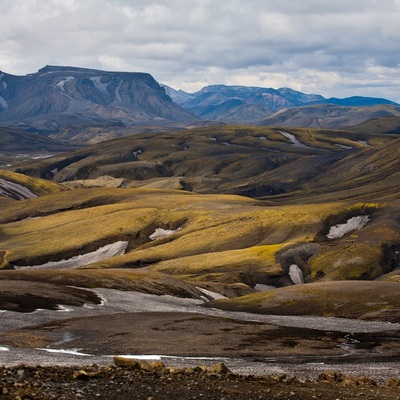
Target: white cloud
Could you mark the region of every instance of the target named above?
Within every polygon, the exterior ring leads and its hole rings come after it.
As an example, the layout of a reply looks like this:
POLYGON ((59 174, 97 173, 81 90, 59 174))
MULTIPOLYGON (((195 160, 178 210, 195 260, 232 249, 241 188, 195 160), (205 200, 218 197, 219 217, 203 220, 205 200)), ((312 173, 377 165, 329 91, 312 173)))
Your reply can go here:
POLYGON ((2 47, 0 51, 0 69, 9 73, 24 74, 33 72, 47 64, 59 64, 118 70, 149 72, 159 81, 184 90, 197 90, 203 85, 216 83, 252 85, 271 87, 288 86, 302 91, 320 93, 326 96, 368 95, 398 100, 400 68, 400 32, 398 28, 400 5, 398 0, 338 0, 334 1, 316 0, 250 0, 246 2, 238 0, 196 0, 189 2, 181 0, 60 0, 0 0, 0 34, 2 38, 2 47))

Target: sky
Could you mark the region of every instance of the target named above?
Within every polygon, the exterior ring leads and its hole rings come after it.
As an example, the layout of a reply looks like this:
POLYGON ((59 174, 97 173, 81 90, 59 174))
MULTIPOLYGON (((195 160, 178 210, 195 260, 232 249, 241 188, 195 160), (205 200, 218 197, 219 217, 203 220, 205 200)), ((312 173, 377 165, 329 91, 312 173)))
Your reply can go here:
POLYGON ((381 97, 400 102, 400 0, 80 0, 0 0, 0 70, 9 74, 23 75, 35 72, 46 65, 67 65, 115 71, 148 72, 159 82, 189 92, 194 92, 209 84, 257 86, 272 88, 288 87, 307 93, 316 93, 328 97, 368 96, 381 97))

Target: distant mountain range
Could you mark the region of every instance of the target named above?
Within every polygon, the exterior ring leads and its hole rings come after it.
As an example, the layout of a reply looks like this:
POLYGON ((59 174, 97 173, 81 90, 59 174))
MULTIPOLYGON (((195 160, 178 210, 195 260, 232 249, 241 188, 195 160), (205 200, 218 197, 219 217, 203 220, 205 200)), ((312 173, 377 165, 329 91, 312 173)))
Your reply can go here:
POLYGON ((355 125, 372 118, 387 116, 400 116, 400 105, 385 99, 366 97, 333 98, 327 99, 317 94, 307 94, 288 88, 277 89, 256 87, 216 85, 208 86, 195 93, 189 93, 161 85, 148 73, 113 72, 66 66, 46 66, 37 72, 23 76, 15 76, 0 71, 0 125, 48 135, 56 139, 90 142, 102 141, 136 132, 171 130, 217 123, 299 127, 341 127, 355 125))
POLYGON ((334 98, 327 99, 317 94, 307 94, 288 88, 273 89, 269 88, 238 86, 212 85, 203 88, 199 91, 191 94, 165 86, 167 94, 178 104, 201 119, 231 123, 238 123, 305 127, 334 127, 354 125, 371 118, 386 116, 400 116, 400 104, 381 98, 364 97, 356 96, 342 99, 334 98))

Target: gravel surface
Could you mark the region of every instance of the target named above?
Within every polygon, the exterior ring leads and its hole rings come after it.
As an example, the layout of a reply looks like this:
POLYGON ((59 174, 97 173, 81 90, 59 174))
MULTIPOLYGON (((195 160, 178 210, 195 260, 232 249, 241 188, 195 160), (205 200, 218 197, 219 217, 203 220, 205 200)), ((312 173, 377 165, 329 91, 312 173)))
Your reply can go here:
MULTIPOLYGON (((24 335, 33 340, 34 334, 40 331, 38 327, 48 324, 55 324, 49 331, 53 330, 64 321, 76 320, 88 321, 92 318, 104 316, 106 322, 110 316, 123 313, 147 315, 147 313, 185 313, 194 313, 211 317, 216 317, 220 320, 231 319, 236 321, 294 328, 300 330, 306 328, 329 332, 343 332, 343 335, 351 333, 400 332, 400 324, 317 317, 267 316, 202 308, 199 300, 185 299, 168 296, 159 296, 134 292, 126 292, 109 289, 96 289, 95 292, 102 300, 101 304, 87 304, 83 307, 77 306, 61 307, 59 311, 49 310, 41 310, 31 313, 23 313, 2 311, 0 330, 3 339, 0 339, 0 365, 11 367, 20 364, 51 366, 82 366, 94 363, 104 366, 110 364, 111 356, 123 353, 117 349, 112 353, 90 352, 86 355, 80 354, 79 348, 68 347, 72 330, 62 330, 62 336, 58 340, 46 345, 26 345, 26 338, 24 343, 4 343, 4 337, 11 333, 25 331, 24 335)), ((308 378, 315 379, 323 370, 332 369, 358 375, 365 374, 382 382, 392 376, 397 376, 400 365, 394 359, 377 361, 369 359, 368 355, 355 360, 350 357, 344 362, 337 362, 337 358, 326 357, 320 361, 313 359, 311 363, 303 360, 299 364, 300 357, 294 353, 290 361, 290 350, 287 357, 233 357, 223 357, 224 362, 236 373, 257 375, 290 373, 303 380, 308 378)), ((163 358, 169 365, 180 366, 192 366, 198 364, 199 358, 172 358, 163 358)), ((209 360, 210 363, 220 358, 216 357, 209 360)), ((349 353, 353 351, 349 345, 349 353)), ((100 320, 96 319, 94 325, 100 320)), ((171 333, 176 336, 176 331, 171 333)), ((202 349, 197 349, 200 354, 202 349)))

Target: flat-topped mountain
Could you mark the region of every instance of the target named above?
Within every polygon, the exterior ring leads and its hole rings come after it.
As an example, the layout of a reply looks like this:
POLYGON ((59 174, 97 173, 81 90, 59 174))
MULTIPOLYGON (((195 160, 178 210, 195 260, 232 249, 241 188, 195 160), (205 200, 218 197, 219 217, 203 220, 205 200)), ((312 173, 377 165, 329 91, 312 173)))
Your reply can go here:
POLYGON ((33 129, 45 131, 57 131, 64 126, 94 126, 109 125, 122 126, 151 121, 168 123, 172 122, 192 121, 196 118, 173 102, 162 87, 158 84, 150 74, 144 73, 118 72, 109 72, 91 69, 72 67, 46 66, 35 73, 24 76, 15 76, 0 72, 0 124, 9 125, 29 126, 33 129))

